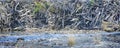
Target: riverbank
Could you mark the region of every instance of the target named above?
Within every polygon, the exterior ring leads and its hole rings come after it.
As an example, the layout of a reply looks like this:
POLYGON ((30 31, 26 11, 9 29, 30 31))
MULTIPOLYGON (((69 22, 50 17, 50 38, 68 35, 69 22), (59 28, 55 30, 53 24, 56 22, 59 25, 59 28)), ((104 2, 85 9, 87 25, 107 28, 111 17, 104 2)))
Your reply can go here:
POLYGON ((25 34, 29 34, 40 33, 38 34, 42 33, 46 33, 59 34, 75 34, 88 33, 88 34, 91 33, 98 33, 103 32, 105 31, 97 30, 77 30, 69 29, 55 30, 46 29, 32 28, 27 28, 27 29, 23 31, 19 30, 13 31, 5 31, 1 32, 0 36, 1 35, 6 35, 17 34, 15 35, 19 34, 23 35, 25 34))

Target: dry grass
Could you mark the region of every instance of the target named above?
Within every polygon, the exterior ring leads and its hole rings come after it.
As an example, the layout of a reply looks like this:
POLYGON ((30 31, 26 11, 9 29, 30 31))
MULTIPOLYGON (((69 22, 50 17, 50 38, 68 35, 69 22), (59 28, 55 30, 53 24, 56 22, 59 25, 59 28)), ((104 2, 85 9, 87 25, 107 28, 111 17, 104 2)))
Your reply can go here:
POLYGON ((36 28, 26 28, 26 30, 24 31, 4 31, 4 34, 0 34, 0 36, 4 36, 11 35, 11 33, 15 33, 14 32, 21 35, 27 35, 25 34, 30 35, 36 33, 50 33, 55 34, 53 33, 62 34, 78 34, 87 33, 87 34, 91 33, 89 34, 94 33, 99 33, 103 31, 99 30, 76 30, 72 29, 64 30, 66 29, 60 30, 51 30, 43 28, 44 29, 36 28))
POLYGON ((43 29, 35 28, 27 28, 25 32, 27 32, 31 33, 35 32, 44 33, 42 32, 47 33, 56 33, 69 34, 74 34, 87 33, 97 33, 102 31, 100 30, 76 30, 72 29, 64 30, 66 29, 58 30, 52 30, 44 28, 43 29))
POLYGON ((73 36, 69 36, 68 39, 68 46, 71 47, 75 45, 75 37, 73 36))
POLYGON ((103 30, 109 32, 113 32, 114 31, 113 24, 109 22, 105 21, 102 21, 102 25, 101 26, 103 30), (112 27, 109 27, 110 26, 112 27))
POLYGON ((96 35, 93 40, 95 44, 100 44, 101 40, 101 35, 100 34, 96 34, 96 35))

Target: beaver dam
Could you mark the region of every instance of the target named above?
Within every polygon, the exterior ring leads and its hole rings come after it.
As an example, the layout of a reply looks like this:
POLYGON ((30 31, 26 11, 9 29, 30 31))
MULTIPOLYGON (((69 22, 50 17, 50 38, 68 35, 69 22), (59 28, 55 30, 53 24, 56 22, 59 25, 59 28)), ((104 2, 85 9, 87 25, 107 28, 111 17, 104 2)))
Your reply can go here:
POLYGON ((0 0, 0 48, 119 48, 120 46, 120 6, 120 0, 0 0))

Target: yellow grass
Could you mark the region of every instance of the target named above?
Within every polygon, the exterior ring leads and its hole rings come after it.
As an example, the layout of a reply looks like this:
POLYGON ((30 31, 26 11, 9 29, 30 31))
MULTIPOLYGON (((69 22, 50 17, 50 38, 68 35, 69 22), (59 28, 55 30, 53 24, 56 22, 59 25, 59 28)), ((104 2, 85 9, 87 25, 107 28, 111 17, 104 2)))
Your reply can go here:
POLYGON ((71 47, 75 45, 75 37, 73 36, 69 36, 68 39, 68 46, 71 47))

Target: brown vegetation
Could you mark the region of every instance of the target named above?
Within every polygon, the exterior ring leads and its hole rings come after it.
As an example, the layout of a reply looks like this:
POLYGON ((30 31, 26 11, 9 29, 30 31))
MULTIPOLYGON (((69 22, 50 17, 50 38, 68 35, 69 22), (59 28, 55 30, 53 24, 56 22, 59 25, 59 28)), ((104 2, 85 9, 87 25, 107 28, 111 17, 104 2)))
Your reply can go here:
POLYGON ((68 45, 69 47, 73 47, 75 44, 75 37, 73 36, 69 36, 68 39, 68 45))
POLYGON ((117 24, 111 23, 107 21, 102 21, 102 22, 101 26, 103 30, 108 32, 119 31, 120 27, 119 29, 120 26, 117 24))

